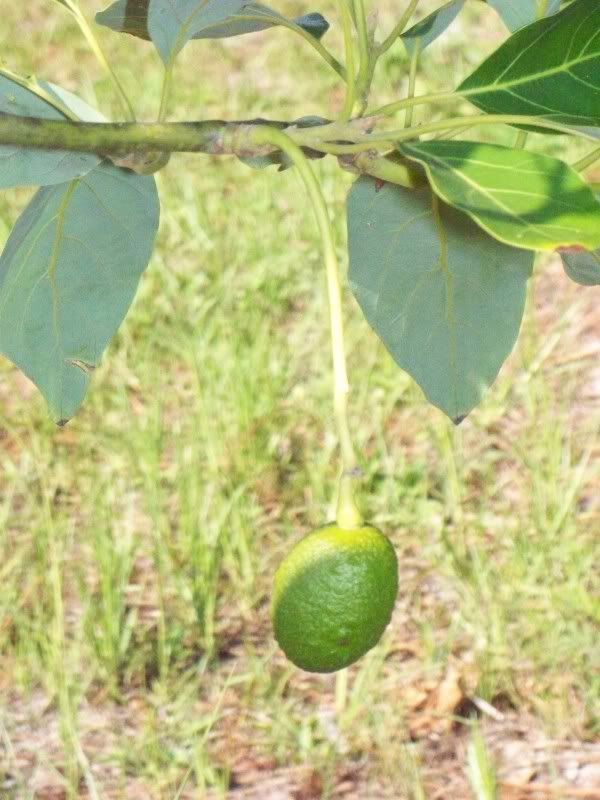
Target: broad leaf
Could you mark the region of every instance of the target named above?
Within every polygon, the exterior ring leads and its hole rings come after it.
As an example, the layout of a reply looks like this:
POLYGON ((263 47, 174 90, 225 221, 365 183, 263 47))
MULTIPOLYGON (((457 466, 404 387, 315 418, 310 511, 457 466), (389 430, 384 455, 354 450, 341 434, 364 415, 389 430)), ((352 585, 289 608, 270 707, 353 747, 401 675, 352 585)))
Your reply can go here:
POLYGON ((232 15, 238 13, 250 0, 150 0, 148 12, 148 31, 163 61, 167 64, 173 60, 189 40, 211 26, 220 24, 232 15))
POLYGON ((65 115, 57 107, 37 93, 31 88, 27 88, 27 81, 18 79, 0 70, 0 113, 57 120, 65 119, 65 115))
POLYGON ((194 37, 198 39, 212 39, 232 37, 266 30, 273 27, 295 25, 302 28, 316 39, 320 39, 328 30, 329 24, 320 13, 309 13, 293 20, 289 20, 277 12, 261 4, 251 3, 239 13, 232 16, 222 24, 207 28, 194 37))
POLYGON ((159 204, 154 180, 103 163, 84 177, 62 185, 40 189, 19 219, 0 258, 0 350, 20 368, 41 390, 55 419, 63 423, 74 415, 83 400, 92 372, 131 304, 141 276, 151 255, 159 217, 159 204))
MULTIPOLYGON (((98 156, 71 152, 26 149, 15 146, 1 145, 0 150, 0 190, 20 185, 52 185, 66 182, 76 177, 84 175, 94 168, 100 161, 98 156)), ((27 89, 27 82, 18 80, 4 73, 0 73, 0 113, 49 119, 60 120, 67 118, 50 100, 55 96, 59 104, 64 101, 58 94, 61 90, 49 84, 40 84, 27 89), (35 93, 34 88, 41 90, 41 94, 35 93), (44 93, 48 94, 48 100, 43 97, 44 93)), ((85 104, 73 95, 66 93, 71 98, 85 104)))
POLYGON ((517 32, 487 59, 459 87, 456 91, 486 113, 493 113, 537 116, 567 124, 596 127, 600 126, 600 9, 596 0, 577 0, 556 15, 536 22, 517 32))
POLYGON ((416 380, 430 401, 458 423, 478 404, 513 347, 518 335, 525 303, 526 285, 533 263, 533 254, 507 246, 489 237, 460 212, 439 202, 428 187, 412 191, 364 177, 354 184, 348 199, 348 226, 351 287, 368 321, 398 364, 416 380))
POLYGON ((67 182, 78 176, 83 176, 92 170, 99 162, 98 158, 84 154, 70 152, 24 149, 16 146, 0 145, 0 189, 4 189, 19 186, 48 186, 67 182))
POLYGON ((43 81, 39 81, 39 86, 48 93, 49 98, 55 98, 57 102, 67 109, 79 120, 87 122, 108 122, 107 118, 97 109, 93 107, 76 95, 55 84, 43 81))
MULTIPOLYGON (((541 5, 541 0, 487 0, 488 4, 494 8, 510 31, 515 31, 530 24, 538 19, 541 5)), ((560 10, 560 0, 548 0, 546 7, 544 16, 550 16, 556 13, 560 10)))
POLYGON ((96 14, 95 19, 97 23, 117 32, 129 34, 150 41, 150 35, 148 31, 148 7, 151 0, 117 0, 112 5, 96 14))
POLYGON ((465 212, 487 232, 507 244, 533 250, 552 250, 577 246, 592 250, 600 245, 600 207, 589 186, 576 171, 560 160, 537 153, 490 144, 461 141, 431 141, 405 144, 399 147, 400 153, 424 166, 433 189, 444 201, 465 212))
MULTIPOLYGON (((261 3, 250 3, 225 21, 203 29, 192 37, 193 39, 210 38, 223 38, 261 31, 280 25, 300 27, 319 40, 327 31, 330 25, 321 14, 314 12, 290 20, 261 3)), ((112 6, 96 15, 97 22, 118 32, 124 32, 145 39, 150 39, 147 21, 149 0, 117 0, 112 6)))
POLYGON ((575 282, 585 286, 589 286, 600 285, 600 249, 595 251, 582 253, 562 253, 561 255, 565 271, 569 278, 575 282))
POLYGON ((401 35, 403 41, 409 54, 413 55, 415 49, 422 51, 446 31, 464 6, 465 0, 452 0, 450 2, 433 12, 401 35))

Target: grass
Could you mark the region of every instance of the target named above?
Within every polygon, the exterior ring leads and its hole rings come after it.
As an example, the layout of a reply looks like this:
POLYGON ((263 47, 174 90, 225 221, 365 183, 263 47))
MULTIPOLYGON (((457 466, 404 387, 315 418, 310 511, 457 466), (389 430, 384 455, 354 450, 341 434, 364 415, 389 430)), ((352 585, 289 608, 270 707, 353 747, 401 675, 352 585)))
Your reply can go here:
MULTIPOLYGON (((331 516, 336 473, 325 286, 315 228, 296 172, 253 171, 235 160, 180 156, 157 176, 164 208, 158 246, 126 324, 114 340, 80 415, 64 430, 53 428, 40 398, 5 360, 0 366, 0 798, 91 798, 285 797, 445 797, 456 779, 455 797, 465 796, 468 758, 435 750, 467 739, 490 775, 496 775, 479 728, 470 731, 466 698, 490 703, 504 720, 522 720, 551 740, 590 742, 600 733, 597 635, 598 609, 599 451, 597 289, 582 290, 567 282, 555 261, 538 264, 519 345, 484 402, 458 430, 430 407, 375 340, 349 296, 346 301, 353 429, 365 469, 363 503, 369 517, 392 536, 402 568, 397 612, 382 644, 349 671, 347 688, 327 677, 307 677, 287 664, 272 640, 268 618, 271 575, 292 542, 331 516), (459 702, 451 704, 443 695, 460 685, 459 702)), ((344 100, 334 74, 283 30, 266 35, 188 48, 178 69, 173 118, 326 115, 344 100)), ((60 5, 38 1, 4 8, 0 26, 8 67, 58 82, 109 112, 119 113, 112 90, 60 5)), ((490 9, 473 9, 430 56, 418 91, 437 90, 450 69, 463 75, 502 39, 490 9)), ((98 33, 144 120, 156 116, 161 73, 150 46, 98 33)), ((340 254, 344 254, 343 200, 352 178, 328 159, 316 165, 334 214, 340 254)), ((406 58, 393 49, 382 66, 376 103, 405 90, 406 58)), ((5 238, 30 192, 21 190, 0 194, 0 240, 5 238)), ((382 28, 390 23, 392 3, 382 3, 382 28)), ((90 17, 98 4, 81 2, 90 17)), ((340 50, 334 30, 326 40, 340 50)))

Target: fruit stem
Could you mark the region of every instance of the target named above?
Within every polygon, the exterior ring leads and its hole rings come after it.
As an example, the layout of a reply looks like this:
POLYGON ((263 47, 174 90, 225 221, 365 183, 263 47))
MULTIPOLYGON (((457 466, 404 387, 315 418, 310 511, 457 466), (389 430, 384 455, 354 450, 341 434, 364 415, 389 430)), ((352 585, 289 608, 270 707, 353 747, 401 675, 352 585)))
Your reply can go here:
POLYGON ((359 470, 355 469, 351 471, 343 470, 339 480, 338 497, 336 512, 336 522, 340 528, 347 530, 361 527, 365 522, 357 506, 354 495, 354 485, 356 480, 359 476, 359 470))
POLYGON ((349 427, 347 401, 349 390, 345 353, 341 289, 339 274, 339 265, 332 227, 325 199, 312 167, 299 146, 283 132, 274 128, 258 126, 251 133, 253 143, 272 144, 285 153, 295 165, 306 187, 316 217, 322 243, 327 276, 334 380, 334 409, 341 451, 342 473, 340 479, 336 521, 343 528, 360 527, 363 521, 354 498, 353 484, 359 474, 358 466, 349 427))

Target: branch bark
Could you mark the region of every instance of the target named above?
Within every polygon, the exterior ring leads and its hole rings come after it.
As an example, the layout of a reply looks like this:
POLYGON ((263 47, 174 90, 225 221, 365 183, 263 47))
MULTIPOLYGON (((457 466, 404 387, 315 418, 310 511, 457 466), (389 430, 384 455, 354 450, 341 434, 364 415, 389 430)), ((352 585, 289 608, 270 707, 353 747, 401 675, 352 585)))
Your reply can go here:
POLYGON ((92 123, 55 120, 0 114, 0 144, 18 146, 26 148, 73 151, 120 157, 133 153, 150 153, 158 151, 166 153, 183 152, 194 152, 215 155, 228 154, 246 156, 265 155, 276 149, 269 145, 258 145, 252 142, 248 132, 257 125, 274 127, 282 130, 295 123, 263 120, 232 122, 213 120, 194 122, 162 123, 92 123))
MULTIPOLYGON (((242 121, 211 120, 194 122, 156 123, 96 123, 55 120, 0 114, 0 145, 10 145, 25 148, 93 153, 109 158, 119 165, 136 169, 136 163, 158 169, 166 163, 169 154, 178 152, 201 153, 215 156, 234 155, 241 157, 263 156, 279 152, 280 148, 271 143, 256 142, 255 130, 268 127, 285 132, 292 141, 297 137, 296 143, 307 158, 322 158, 327 150, 319 150, 318 136, 313 142, 302 141, 302 135, 309 127, 322 128, 328 132, 327 139, 342 143, 359 139, 373 127, 373 121, 363 120, 352 121, 342 125, 332 124, 326 119, 320 124, 305 120, 283 121, 258 119, 242 121)), ((346 169, 409 187, 415 186, 414 175, 406 168, 380 154, 373 148, 361 158, 342 159, 340 163, 346 169)))

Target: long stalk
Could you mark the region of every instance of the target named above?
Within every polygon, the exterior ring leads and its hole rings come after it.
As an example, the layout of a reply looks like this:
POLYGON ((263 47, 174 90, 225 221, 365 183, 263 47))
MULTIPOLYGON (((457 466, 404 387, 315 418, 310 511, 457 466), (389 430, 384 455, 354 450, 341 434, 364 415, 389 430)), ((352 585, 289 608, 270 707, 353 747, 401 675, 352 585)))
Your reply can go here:
POLYGON ((356 82, 357 78, 356 71, 355 46, 353 32, 353 17, 347 0, 338 0, 338 6, 341 18, 344 41, 345 55, 346 92, 344 105, 339 118, 343 120, 348 120, 352 115, 356 99, 356 82))
POLYGON ((369 112, 369 116, 391 116, 397 112, 413 106, 434 104, 435 103, 456 102, 462 98, 454 92, 450 91, 446 91, 437 93, 405 98, 383 106, 369 112))
MULTIPOLYGON (((389 149, 399 142, 417 139, 423 134, 454 130, 458 128, 504 124, 511 125, 533 125, 594 141, 594 136, 562 124, 539 119, 533 116, 505 115, 473 115, 463 117, 451 118, 404 129, 387 130, 353 137, 356 143, 348 144, 339 144, 329 141, 327 134, 327 126, 323 126, 320 130, 316 128, 300 130, 294 133, 294 140, 302 145, 335 155, 346 155, 361 152, 371 147, 382 149, 389 149)), ((591 154, 584 160, 590 164, 600 156, 591 154)))
MULTIPOLYGON (((344 80, 346 80, 346 69, 325 47, 319 39, 309 33, 300 26, 296 24, 291 20, 287 19, 279 22, 280 27, 285 27, 301 36, 307 43, 311 45, 327 64, 344 80)), ((263 18, 257 15, 256 19, 259 21, 263 18)), ((245 14, 246 17, 250 16, 245 14)))
POLYGON ((359 527, 363 521, 353 497, 352 485, 357 469, 357 462, 349 427, 347 402, 349 391, 344 342, 344 331, 339 266, 332 227, 326 203, 319 183, 310 164, 302 151, 288 135, 276 129, 258 126, 252 133, 252 139, 259 144, 270 144, 284 152, 295 165, 305 185, 317 222, 321 239, 326 270, 329 302, 334 383, 333 400, 341 452, 342 470, 338 503, 337 521, 341 528, 359 527))
POLYGON ((597 147, 588 154, 573 164, 573 168, 577 171, 582 171, 586 169, 600 159, 600 147, 597 147))
POLYGON ((364 80, 363 98, 364 106, 360 108, 360 113, 363 114, 366 108, 370 88, 378 62, 381 57, 394 43, 407 26, 409 21, 417 6, 419 0, 411 0, 407 8, 392 32, 382 43, 377 46, 371 48, 369 55, 369 61, 368 70, 364 80))
POLYGON ((136 116, 133 107, 116 73, 112 67, 105 53, 83 13, 77 4, 71 0, 67 0, 64 4, 73 16, 94 55, 99 63, 107 73, 111 80, 125 112, 127 119, 135 122, 136 116))
POLYGON ((392 31, 378 47, 377 56, 379 57, 382 55, 391 47, 406 28, 418 4, 419 0, 410 0, 409 4, 404 13, 392 31))
POLYGON ((358 39, 359 66, 357 80, 357 97, 358 113, 362 114, 366 108, 368 100, 367 97, 369 92, 372 73, 371 64, 371 55, 369 37, 367 26, 366 12, 364 0, 353 0, 354 13, 358 39))
POLYGON ((162 87, 160 105, 157 120, 159 123, 163 123, 166 119, 168 111, 168 105, 170 98, 172 85, 174 64, 171 60, 165 67, 164 70, 162 87))
POLYGON ((540 119, 534 116, 525 115, 481 114, 452 118, 424 124, 411 129, 393 132, 382 132, 378 134, 369 134, 362 138, 364 142, 369 140, 375 142, 379 135, 383 138, 388 138, 392 133, 395 140, 400 141, 413 138, 420 133, 433 133, 445 130, 451 130, 469 123, 474 126, 499 124, 512 125, 532 125, 591 140, 595 140, 593 136, 582 131, 576 131, 568 126, 563 124, 540 119))
POLYGON ((516 149, 523 149, 525 148, 528 136, 528 132, 521 129, 517 134, 513 147, 516 149))
MULTIPOLYGON (((416 79, 420 49, 420 39, 416 40, 411 57, 409 73, 409 81, 407 98, 410 99, 414 98, 416 86, 416 79)), ((409 128, 412 126, 414 106, 408 106, 406 110, 404 127, 409 128)))

